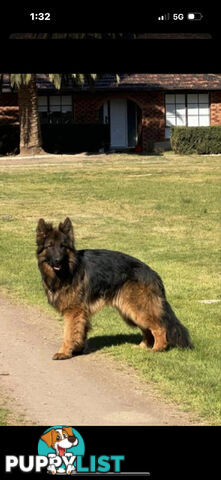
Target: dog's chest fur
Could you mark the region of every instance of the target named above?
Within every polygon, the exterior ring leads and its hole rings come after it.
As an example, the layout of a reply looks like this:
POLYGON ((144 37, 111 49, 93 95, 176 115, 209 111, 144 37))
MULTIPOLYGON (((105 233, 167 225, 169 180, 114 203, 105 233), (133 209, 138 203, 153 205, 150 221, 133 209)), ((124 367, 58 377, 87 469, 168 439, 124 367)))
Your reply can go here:
POLYGON ((60 295, 60 291, 56 291, 54 292, 51 290, 47 288, 46 287, 46 292, 48 300, 49 303, 54 307, 56 307, 57 302, 60 295))
POLYGON ((73 308, 77 302, 78 296, 78 291, 71 285, 65 285, 57 289, 53 290, 48 287, 44 281, 44 286, 48 301, 60 314, 63 314, 65 310, 73 308))

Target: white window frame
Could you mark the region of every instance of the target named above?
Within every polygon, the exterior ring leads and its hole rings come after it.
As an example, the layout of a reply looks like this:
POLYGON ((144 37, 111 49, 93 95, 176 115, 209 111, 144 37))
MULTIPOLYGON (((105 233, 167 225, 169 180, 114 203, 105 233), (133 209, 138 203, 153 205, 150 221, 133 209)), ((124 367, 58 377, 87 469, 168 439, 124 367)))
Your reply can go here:
POLYGON ((211 121, 210 114, 210 92, 205 92, 179 93, 173 92, 175 93, 165 93, 165 138, 170 139, 170 127, 173 125, 169 125, 169 119, 173 120, 175 126, 182 125, 179 119, 176 106, 180 104, 180 110, 182 111, 180 99, 181 100, 184 95, 185 103, 181 102, 183 106, 184 104, 185 114, 181 113, 184 120, 183 126, 209 126, 211 121), (171 113, 174 108, 174 115, 168 115, 167 105, 171 107, 171 113), (190 125, 190 123, 194 123, 195 120, 195 125, 190 125), (205 110, 205 115, 201 110, 205 110))

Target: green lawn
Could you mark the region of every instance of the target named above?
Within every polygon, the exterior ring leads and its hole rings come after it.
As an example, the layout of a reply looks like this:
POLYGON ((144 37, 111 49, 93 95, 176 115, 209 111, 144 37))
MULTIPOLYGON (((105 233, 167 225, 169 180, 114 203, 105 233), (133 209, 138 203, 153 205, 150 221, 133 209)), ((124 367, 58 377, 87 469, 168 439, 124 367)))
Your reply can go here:
POLYGON ((5 411, 1 409, 0 410, 0 426, 6 425, 6 418, 5 411))
POLYGON ((35 235, 36 223, 40 217, 58 223, 68 216, 72 219, 75 229, 77 248, 104 248, 123 251, 139 258, 158 272, 164 281, 168 298, 182 323, 186 325, 190 331, 195 347, 193 351, 174 349, 167 352, 152 354, 139 349, 131 349, 131 343, 139 343, 140 330, 132 330, 124 324, 117 313, 111 309, 105 309, 95 316, 89 342, 91 347, 125 361, 134 368, 163 395, 179 403, 184 408, 198 415, 209 424, 219 424, 221 419, 220 390, 220 303, 200 303, 200 301, 220 299, 219 269, 220 227, 220 156, 181 156, 166 153, 162 156, 104 155, 76 160, 71 164, 67 162, 45 166, 14 166, 2 167, 0 158, 0 255, 0 288, 24 302, 37 305, 52 313, 43 291, 35 256, 35 235))
POLYGON ((0 426, 4 426, 7 425, 7 417, 9 413, 9 411, 10 410, 6 409, 0 405, 0 426))

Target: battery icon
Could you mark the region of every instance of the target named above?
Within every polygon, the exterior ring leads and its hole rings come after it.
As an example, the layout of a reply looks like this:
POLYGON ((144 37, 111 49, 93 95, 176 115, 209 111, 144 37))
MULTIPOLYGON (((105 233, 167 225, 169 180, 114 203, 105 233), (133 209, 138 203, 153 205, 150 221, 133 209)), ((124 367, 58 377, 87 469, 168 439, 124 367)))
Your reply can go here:
POLYGON ((200 20, 204 17, 203 16, 200 12, 196 12, 194 13, 188 13, 187 15, 187 19, 190 20, 200 20))

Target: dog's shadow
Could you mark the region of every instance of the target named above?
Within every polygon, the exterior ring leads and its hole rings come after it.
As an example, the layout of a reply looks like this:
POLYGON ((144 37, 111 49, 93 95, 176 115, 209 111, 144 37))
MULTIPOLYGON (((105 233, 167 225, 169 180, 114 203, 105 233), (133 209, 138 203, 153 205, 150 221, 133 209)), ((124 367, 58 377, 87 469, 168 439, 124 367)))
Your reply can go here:
POLYGON ((87 340, 87 344, 84 352, 85 354, 89 354, 107 347, 118 346, 124 344, 138 345, 141 341, 143 336, 138 333, 139 334, 127 334, 105 335, 93 337, 92 337, 87 340))

